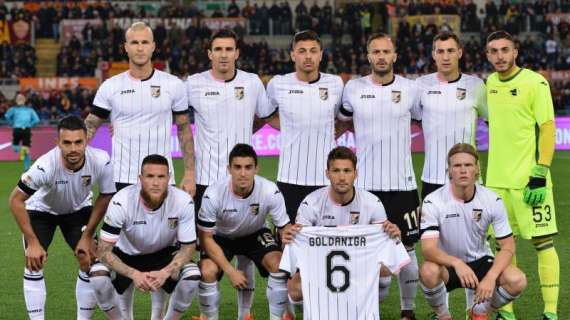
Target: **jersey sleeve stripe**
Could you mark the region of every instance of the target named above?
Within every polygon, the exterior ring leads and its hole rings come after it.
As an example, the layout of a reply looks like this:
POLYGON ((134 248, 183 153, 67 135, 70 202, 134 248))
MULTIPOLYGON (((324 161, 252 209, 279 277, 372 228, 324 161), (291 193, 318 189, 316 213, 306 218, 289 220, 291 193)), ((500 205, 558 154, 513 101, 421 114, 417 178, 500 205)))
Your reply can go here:
POLYGON ((211 228, 215 227, 215 222, 210 222, 199 219, 197 219, 197 222, 198 226, 206 228, 211 228))
POLYGON ((25 193, 30 196, 34 194, 37 190, 35 190, 26 185, 21 179, 18 183, 18 185, 19 189, 25 193))
POLYGON ((347 117, 351 117, 353 116, 353 112, 348 111, 350 110, 345 109, 343 105, 342 104, 339 110, 341 114, 347 117))
POLYGON ((111 196, 115 194, 117 192, 104 193, 100 192, 99 195, 102 196, 111 196))
POLYGON ((111 226, 106 223, 104 223, 101 229, 103 231, 104 231, 109 234, 114 235, 119 235, 121 231, 121 228, 111 226))
POLYGON ((189 109, 185 109, 185 110, 174 111, 172 112, 174 116, 175 115, 183 115, 188 113, 189 111, 189 109))
POLYGON ((263 119, 268 119, 270 118, 278 112, 278 108, 276 108, 273 112, 265 117, 259 118, 260 119, 265 120, 263 119))
POLYGON ((111 112, 111 111, 97 106, 93 106, 91 110, 91 113, 102 119, 107 119, 109 116, 111 112))
POLYGON ((499 236, 501 237, 497 236, 496 237, 495 236, 496 240, 500 240, 508 238, 512 236, 513 235, 512 232, 504 236, 499 236))
POLYGON ((194 241, 178 241, 179 244, 184 245, 189 245, 197 242, 195 241, 197 240, 192 240, 194 241))

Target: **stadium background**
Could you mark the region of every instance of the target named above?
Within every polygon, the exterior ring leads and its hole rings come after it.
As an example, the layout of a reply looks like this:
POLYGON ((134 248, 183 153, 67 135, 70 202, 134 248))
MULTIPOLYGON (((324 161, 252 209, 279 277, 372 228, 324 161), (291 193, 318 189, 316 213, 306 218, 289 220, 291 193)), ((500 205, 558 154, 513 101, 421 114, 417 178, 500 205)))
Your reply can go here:
MULTIPOLYGON (((395 36, 399 56, 395 72, 411 78, 434 71, 434 64, 430 57, 432 37, 439 31, 447 29, 459 33, 464 43, 462 71, 477 74, 484 78, 491 70, 483 51, 484 39, 489 32, 504 28, 516 36, 519 47, 519 65, 539 71, 550 81, 557 117, 557 150, 570 150, 570 38, 570 1, 484 1, 352 1, 348 0, 270 1, 101 1, 63 2, 0 1, 0 162, 0 259, 0 319, 26 319, 22 289, 23 258, 20 234, 7 205, 8 195, 19 178, 22 166, 10 148, 11 132, 4 120, 4 113, 13 105, 16 92, 24 93, 41 118, 41 125, 34 130, 32 159, 54 146, 54 122, 69 113, 84 117, 89 113, 94 94, 101 81, 128 68, 126 57, 121 47, 125 27, 137 20, 144 20, 153 27, 157 46, 153 59, 155 67, 183 77, 208 69, 207 40, 211 32, 223 27, 233 28, 242 38, 239 68, 256 73, 266 82, 273 75, 293 71, 287 48, 294 31, 312 28, 319 32, 325 45, 321 71, 340 75, 345 80, 370 72, 364 50, 365 38, 372 32, 383 30, 395 36)), ((46 310, 47 319, 73 319, 75 314, 74 285, 77 267, 70 251, 58 234, 49 252, 49 261, 45 270, 48 292, 46 310)), ((568 268, 570 238, 567 233, 570 185, 570 151, 557 151, 552 168, 560 233, 556 239, 561 263, 560 319, 570 319, 568 268)), ((515 306, 520 319, 537 319, 542 310, 537 278, 535 256, 527 243, 518 242, 519 262, 529 279, 529 288, 515 306)), ((277 153, 278 133, 264 131, 254 137, 253 145, 266 155, 277 153)), ((235 293, 224 279, 221 311, 222 319, 236 318, 235 293)), ((393 286, 389 297, 383 307, 383 319, 397 319, 399 315, 397 287, 393 286)), ((265 282, 258 278, 254 311, 261 319, 266 315, 265 282)), ((423 159, 422 131, 414 130, 414 171, 419 175, 423 159)), ((268 156, 261 159, 261 174, 275 180, 278 159, 268 156)), ((138 295, 135 315, 137 319, 146 319, 150 313, 149 298, 138 295)), ((452 312, 462 317, 464 304, 461 291, 451 296, 452 312)), ((422 320, 428 313, 427 306, 418 291, 418 314, 422 320)), ((99 133, 100 146, 108 149, 108 137, 104 128, 99 133)), ((479 148, 485 149, 485 126, 480 126, 479 148)), ((353 145, 353 136, 341 137, 341 144, 353 145)), ((177 151, 177 135, 173 135, 172 144, 177 151)), ((181 172, 181 160, 176 160, 177 172, 181 172)), ((193 302, 192 314, 197 314, 197 302, 193 302)))

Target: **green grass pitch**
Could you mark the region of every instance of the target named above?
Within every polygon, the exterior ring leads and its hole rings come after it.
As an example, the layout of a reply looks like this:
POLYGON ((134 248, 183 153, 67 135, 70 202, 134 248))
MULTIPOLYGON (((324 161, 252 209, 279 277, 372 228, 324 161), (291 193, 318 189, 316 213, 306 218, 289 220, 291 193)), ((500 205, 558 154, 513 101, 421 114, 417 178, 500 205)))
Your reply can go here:
MULTIPOLYGON (((18 181, 21 170, 21 163, 11 162, 1 162, 0 170, 0 230, 0 319, 27 319, 22 288, 22 276, 24 264, 21 235, 8 207, 8 198, 11 191, 18 181)), ((76 311, 75 298, 75 283, 77 275, 77 266, 71 252, 58 231, 49 250, 49 257, 45 270, 45 275, 47 290, 46 319, 74 319, 76 311)), ((570 220, 570 152, 557 152, 552 168, 557 216, 560 233, 555 240, 561 264, 561 280, 559 306, 560 320, 570 319, 569 281, 570 269, 568 262, 570 258, 570 236, 567 230, 570 220)), ((542 301, 538 285, 536 261, 534 250, 527 241, 518 241, 517 245, 519 265, 527 275, 529 282, 528 288, 514 306, 520 320, 538 320, 542 310, 542 301)), ((222 291, 220 319, 237 319, 236 293, 225 279, 221 283, 222 291)), ((266 280, 259 277, 256 280, 256 289, 253 310, 258 319, 267 319, 268 309, 265 296, 266 280)), ((399 319, 399 294, 395 279, 389 296, 382 306, 382 319, 399 319)), ((150 319, 150 296, 137 293, 135 305, 135 319, 150 319)), ((450 297, 452 312, 456 319, 462 319, 464 312, 464 295, 462 290, 455 290, 450 297)), ((275 179, 277 168, 277 158, 260 158, 260 174, 271 179, 275 179)), ((418 319, 426 319, 429 310, 419 290, 416 302, 418 319)), ((414 154, 413 160, 417 176, 421 173, 423 154, 414 154)), ((197 299, 184 319, 190 319, 190 315, 198 315, 197 299)), ((178 174, 182 169, 182 164, 180 160, 175 163, 178 174)), ((99 310, 93 319, 105 319, 99 310)), ((483 154, 483 167, 487 155, 483 154)))

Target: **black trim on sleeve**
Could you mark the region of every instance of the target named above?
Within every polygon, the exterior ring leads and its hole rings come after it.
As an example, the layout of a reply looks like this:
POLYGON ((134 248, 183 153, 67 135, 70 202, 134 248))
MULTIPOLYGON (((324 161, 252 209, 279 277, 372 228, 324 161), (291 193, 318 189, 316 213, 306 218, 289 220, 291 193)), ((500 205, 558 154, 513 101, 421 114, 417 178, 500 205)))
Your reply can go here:
POLYGON ((93 105, 90 112, 96 116, 102 119, 108 119, 111 112, 111 111, 97 106, 93 105))
POLYGON ((189 109, 185 109, 185 110, 176 111, 172 111, 172 114, 176 116, 177 115, 182 115, 187 114, 189 113, 189 109))
POLYGON ((19 188, 25 193, 30 196, 31 196, 38 190, 35 190, 26 185, 22 180, 19 180, 18 185, 19 188))
POLYGON ((424 232, 429 231, 439 231, 439 226, 431 226, 424 229, 421 229, 420 232, 420 237, 424 232))
POLYGON ((501 237, 497 237, 494 239, 499 240, 500 240, 508 238, 512 236, 514 234, 510 233, 506 235, 501 237))
POLYGON ((284 273, 288 275, 286 276, 290 279, 292 278, 292 274, 288 271, 281 269, 279 269, 279 271, 284 273))
POLYGON ((278 229, 280 230, 284 228, 285 227, 290 224, 290 221, 287 222, 287 223, 281 226, 277 226, 278 229))
POLYGON ((207 228, 211 228, 215 227, 215 222, 210 222, 199 219, 197 219, 197 224, 200 226, 207 228))
POLYGON ((272 113, 265 117, 258 118, 262 120, 268 119, 275 115, 278 111, 280 109, 276 108, 272 113))
POLYGON ((99 196, 111 196, 115 194, 116 192, 105 193, 101 193, 100 191, 99 196))
POLYGON ((111 226, 106 223, 105 222, 101 228, 101 230, 102 230, 108 233, 116 235, 119 235, 121 231, 121 228, 111 226))
POLYGON ((195 241, 197 240, 193 240, 193 241, 186 242, 178 241, 179 244, 184 245, 189 245, 197 242, 195 241))
POLYGON ((351 112, 344 108, 344 105, 341 105, 339 111, 339 112, 345 116, 350 117, 354 116, 353 115, 353 112, 351 112))
POLYGON ((153 67, 151 74, 146 78, 139 80, 142 82, 149 80, 152 78, 155 72, 155 70, 153 67))

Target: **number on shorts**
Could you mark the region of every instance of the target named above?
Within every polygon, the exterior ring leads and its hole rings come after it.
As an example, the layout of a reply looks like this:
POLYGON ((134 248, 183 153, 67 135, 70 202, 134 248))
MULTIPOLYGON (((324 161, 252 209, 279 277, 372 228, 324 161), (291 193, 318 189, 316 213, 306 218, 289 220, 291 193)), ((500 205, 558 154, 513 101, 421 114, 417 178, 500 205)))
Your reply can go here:
POLYGON ((263 233, 257 237, 258 243, 259 241, 262 245, 266 247, 275 243, 275 240, 272 234, 267 232, 265 233, 263 233))
POLYGON ((406 222, 408 226, 408 230, 413 230, 418 228, 418 226, 416 210, 409 212, 404 214, 404 219, 406 222))
POLYGON ((544 212, 541 212, 542 207, 541 206, 537 206, 533 207, 532 211, 533 213, 533 220, 536 224, 537 223, 541 222, 543 219, 548 222, 552 219, 551 210, 551 209, 550 205, 545 205, 543 209, 544 209, 544 212))
POLYGON ((329 253, 326 258, 327 265, 326 269, 327 277, 327 287, 333 292, 344 292, 350 285, 350 271, 343 265, 338 265, 332 266, 332 259, 337 256, 341 257, 346 261, 350 261, 350 256, 344 251, 338 250, 334 250, 329 253), (336 287, 332 282, 332 275, 334 272, 338 272, 342 273, 343 279, 342 285, 336 287))

